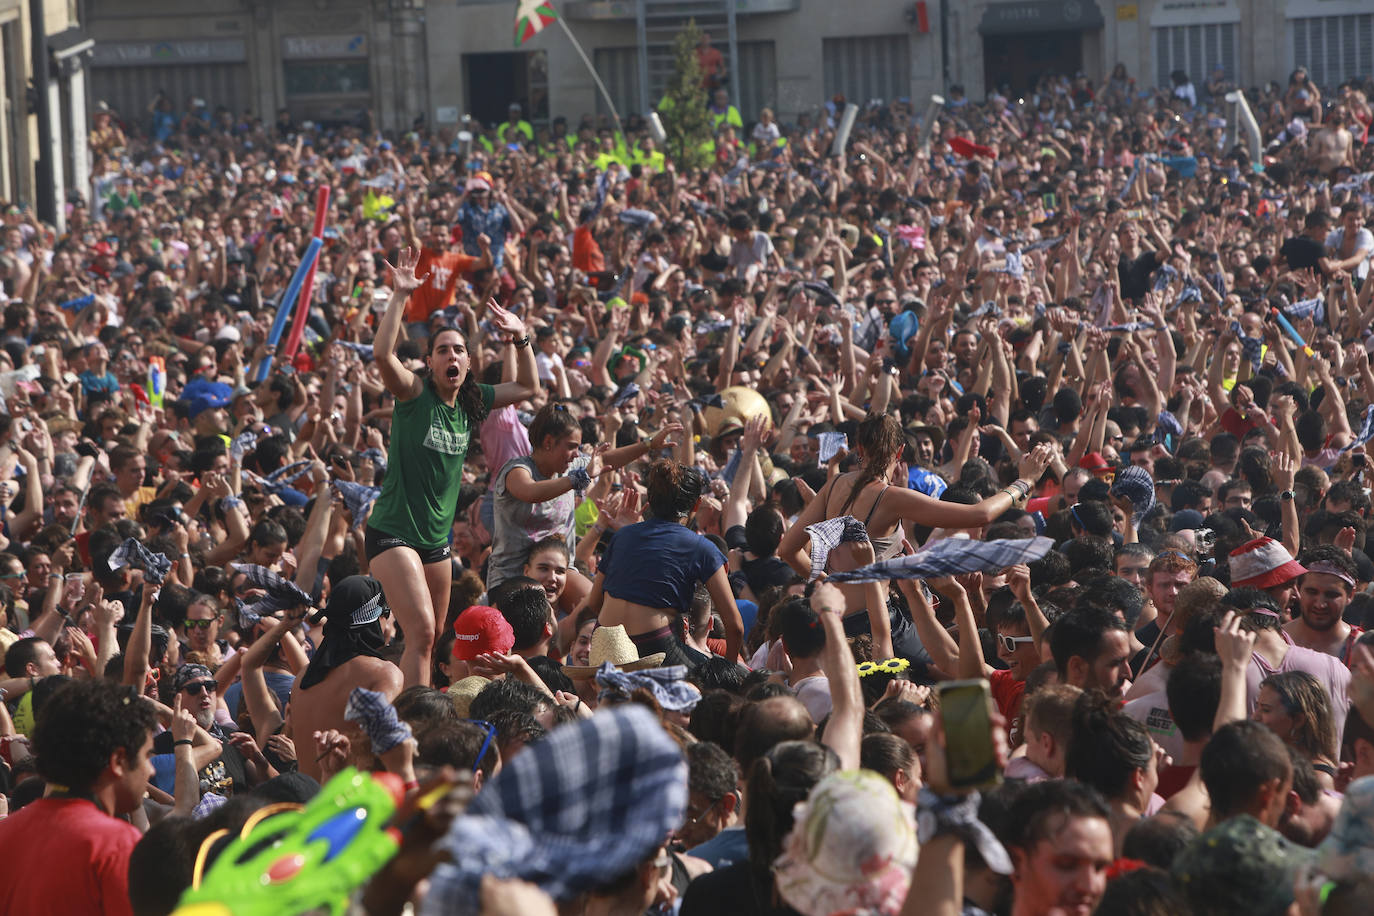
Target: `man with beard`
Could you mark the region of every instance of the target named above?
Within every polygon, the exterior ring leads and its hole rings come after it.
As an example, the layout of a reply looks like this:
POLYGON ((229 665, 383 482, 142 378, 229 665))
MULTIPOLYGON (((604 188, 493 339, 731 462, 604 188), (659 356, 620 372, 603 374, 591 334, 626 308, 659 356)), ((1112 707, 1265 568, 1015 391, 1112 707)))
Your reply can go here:
POLYGON ((375 578, 354 575, 342 580, 332 591, 326 606, 322 640, 309 665, 293 684, 287 731, 297 748, 300 771, 318 780, 321 772, 315 749, 315 735, 344 728, 344 714, 349 695, 356 686, 381 693, 390 701, 402 690, 403 681, 400 669, 382 656, 389 639, 390 608, 386 605, 381 586, 375 578))
MULTIPOLYGON (((248 734, 229 730, 217 723, 215 715, 218 703, 216 680, 208 668, 199 664, 184 664, 177 669, 173 686, 182 707, 193 715, 199 728, 216 740, 208 743, 200 733, 192 750, 199 777, 201 794, 212 793, 231 797, 237 792, 247 792, 251 786, 276 774, 248 734)), ((169 729, 157 735, 152 743, 158 785, 170 793, 174 779, 174 735, 169 729)))
POLYGON ((1318 545, 1301 552, 1301 564, 1306 571, 1298 581, 1299 616, 1287 624, 1284 629, 1296 645, 1334 656, 1348 665, 1351 651, 1362 630, 1342 620, 1345 608, 1353 596, 1358 568, 1343 550, 1332 545, 1318 545))
POLYGON ((1061 683, 1067 683, 1085 690, 1095 688, 1102 690, 1112 697, 1123 696, 1130 674, 1130 644, 1127 626, 1120 616, 1104 609, 1092 607, 1078 607, 1059 618, 1051 630, 1051 649, 1061 683))

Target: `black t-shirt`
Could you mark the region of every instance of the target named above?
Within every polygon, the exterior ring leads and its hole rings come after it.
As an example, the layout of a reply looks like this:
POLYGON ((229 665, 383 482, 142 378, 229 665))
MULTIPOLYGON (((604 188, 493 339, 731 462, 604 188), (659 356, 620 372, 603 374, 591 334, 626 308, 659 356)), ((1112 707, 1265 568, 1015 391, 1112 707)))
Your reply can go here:
MULTIPOLYGON (((211 732, 222 741, 222 755, 199 771, 202 794, 209 791, 231 797, 237 793, 245 793, 250 790, 244 757, 238 749, 227 742, 227 734, 216 729, 211 732)), ((153 746, 153 754, 172 754, 175 750, 171 731, 165 731, 155 736, 153 746)))
POLYGON ((1132 260, 1128 260, 1124 254, 1119 257, 1118 272, 1121 296, 1125 300, 1138 301, 1143 299, 1149 290, 1149 277, 1158 265, 1155 252, 1147 251, 1132 260))
POLYGON ((1319 260, 1325 256, 1325 247, 1323 243, 1306 236, 1296 236, 1286 240, 1283 244, 1279 253, 1290 269, 1299 270, 1317 267, 1319 260))
POLYGON ((723 912, 736 916, 799 916, 798 912, 779 900, 775 906, 774 884, 771 873, 758 874, 748 862, 739 862, 700 876, 691 883, 683 896, 679 916, 716 916, 723 912))
POLYGON ((788 564, 776 555, 766 558, 750 560, 746 559, 741 562, 741 569, 750 588, 756 596, 762 595, 763 591, 772 586, 787 585, 796 578, 796 574, 788 564))

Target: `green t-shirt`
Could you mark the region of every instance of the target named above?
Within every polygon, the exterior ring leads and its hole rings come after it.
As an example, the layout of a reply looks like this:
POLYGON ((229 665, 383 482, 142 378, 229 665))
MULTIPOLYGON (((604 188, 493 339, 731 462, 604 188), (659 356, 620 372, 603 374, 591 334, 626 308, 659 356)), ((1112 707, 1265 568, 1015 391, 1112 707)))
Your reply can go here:
MULTIPOLYGON (((431 383, 426 381, 420 394, 413 399, 396 402, 393 414, 388 466, 382 489, 368 522, 369 528, 403 540, 417 549, 433 550, 448 544, 462 481, 462 470, 470 439, 469 419, 460 405, 450 407, 439 399, 431 383)), ((494 387, 478 384, 483 402, 489 410, 494 403, 494 387)))

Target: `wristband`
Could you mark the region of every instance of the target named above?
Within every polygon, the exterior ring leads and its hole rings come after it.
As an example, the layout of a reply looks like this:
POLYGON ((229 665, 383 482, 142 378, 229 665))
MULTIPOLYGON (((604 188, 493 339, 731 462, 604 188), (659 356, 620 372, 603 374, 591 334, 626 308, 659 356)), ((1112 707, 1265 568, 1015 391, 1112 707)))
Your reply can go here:
POLYGON ((526 334, 522 337, 513 339, 512 342, 517 349, 522 349, 528 347, 531 341, 530 335, 526 334))
POLYGON ((242 506, 244 501, 239 497, 233 496, 222 498, 220 505, 221 509, 225 511, 242 506))
POLYGON ((418 789, 421 784, 416 780, 412 780, 404 783, 403 786, 403 790, 407 792, 418 789))
POLYGON ((184 746, 190 747, 193 746, 193 739, 178 739, 173 742, 173 748, 184 746))
POLYGON ((590 475, 585 468, 579 467, 569 468, 566 476, 572 483, 575 490, 581 491, 587 489, 591 484, 591 479, 590 475))

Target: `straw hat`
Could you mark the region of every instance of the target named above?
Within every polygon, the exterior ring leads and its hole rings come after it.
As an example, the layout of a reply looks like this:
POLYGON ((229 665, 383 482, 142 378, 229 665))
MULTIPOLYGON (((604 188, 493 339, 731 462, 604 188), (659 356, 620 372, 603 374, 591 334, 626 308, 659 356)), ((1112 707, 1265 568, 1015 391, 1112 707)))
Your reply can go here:
POLYGON ((461 718, 468 718, 470 704, 486 685, 492 681, 487 678, 473 674, 454 683, 448 689, 447 693, 455 709, 461 718))
POLYGON ((642 658, 623 625, 597 627, 593 632, 589 653, 589 664, 585 666, 563 666, 563 672, 573 678, 591 678, 604 662, 610 662, 623 671, 631 671, 660 666, 666 657, 665 653, 658 652, 642 658))

